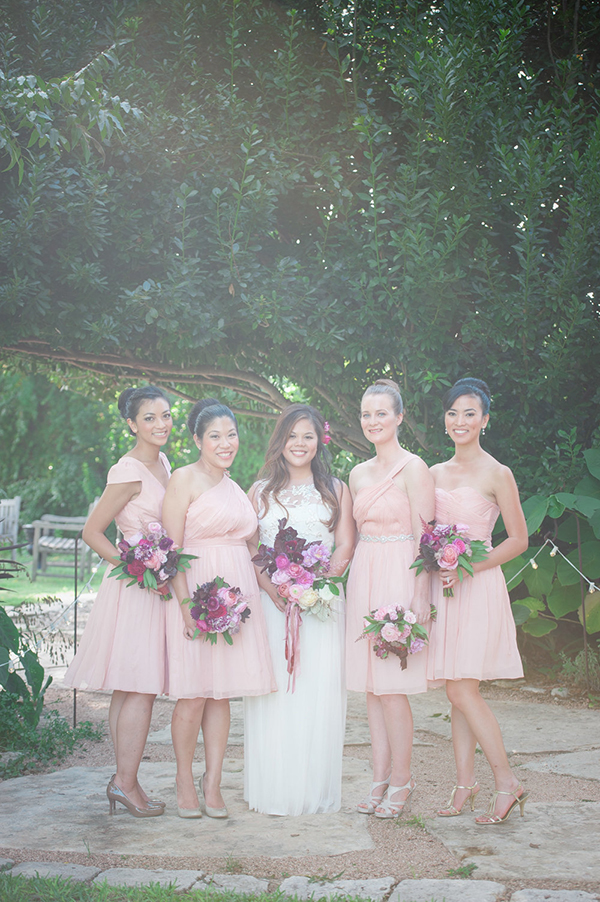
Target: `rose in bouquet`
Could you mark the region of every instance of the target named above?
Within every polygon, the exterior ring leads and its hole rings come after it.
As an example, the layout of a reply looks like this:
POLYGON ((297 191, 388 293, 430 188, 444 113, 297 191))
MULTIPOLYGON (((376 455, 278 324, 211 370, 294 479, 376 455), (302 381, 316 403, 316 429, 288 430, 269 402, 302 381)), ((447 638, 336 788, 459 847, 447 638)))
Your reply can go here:
POLYGON ((127 586, 137 585, 141 588, 158 591, 167 601, 172 597, 168 587, 169 581, 179 572, 189 568, 190 562, 196 556, 183 553, 181 548, 175 548, 173 540, 168 537, 166 532, 159 522, 150 522, 145 532, 140 531, 129 538, 118 543, 121 563, 116 565, 110 573, 110 577, 129 580, 127 586))
MULTIPOLYGON (((423 523, 424 527, 419 546, 419 554, 410 569, 416 568, 418 574, 425 570, 429 572, 443 570, 457 570, 459 580, 462 581, 465 572, 472 577, 474 573, 472 564, 486 559, 488 555, 488 549, 485 542, 481 540, 473 540, 466 537, 470 526, 462 524, 446 525, 439 524, 433 520, 428 523, 423 523)), ((443 593, 444 597, 453 597, 454 593, 452 587, 444 587, 443 593)))
POLYGON ((241 624, 250 616, 251 612, 247 602, 239 588, 232 588, 222 577, 218 576, 211 581, 198 586, 192 596, 188 601, 192 618, 197 626, 193 636, 203 635, 205 639, 213 644, 217 642, 220 633, 227 644, 232 645, 233 641, 232 636, 239 632, 241 624))
POLYGON ((310 542, 299 536, 297 530, 287 525, 287 518, 278 521, 278 528, 273 547, 262 544, 252 561, 268 574, 278 594, 286 603, 285 652, 288 674, 293 676, 299 661, 299 631, 303 613, 309 613, 325 621, 332 613, 332 605, 340 590, 337 583, 342 582, 342 577, 328 577, 328 573, 331 554, 329 548, 318 540, 310 542))
MULTIPOLYGON (((416 616, 410 609, 406 609, 400 605, 392 604, 372 611, 363 620, 363 632, 359 638, 369 638, 375 641, 373 650, 378 658, 387 659, 391 653, 400 659, 401 670, 407 669, 407 655, 419 653, 428 642, 428 634, 425 628, 416 622, 416 616)), ((432 608, 432 619, 435 619, 435 610, 432 608)))

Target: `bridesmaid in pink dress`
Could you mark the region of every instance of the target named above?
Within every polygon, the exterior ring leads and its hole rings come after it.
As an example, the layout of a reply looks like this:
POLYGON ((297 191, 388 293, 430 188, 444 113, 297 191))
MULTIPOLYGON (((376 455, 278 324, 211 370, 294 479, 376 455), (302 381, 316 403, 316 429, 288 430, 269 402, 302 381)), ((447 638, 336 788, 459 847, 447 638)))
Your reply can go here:
POLYGON ((256 536, 258 522, 254 508, 240 487, 226 473, 237 453, 239 442, 236 419, 229 408, 210 398, 196 403, 188 418, 188 424, 200 453, 199 461, 174 472, 163 505, 163 523, 170 537, 188 553, 196 555, 189 570, 174 577, 173 588, 181 604, 172 604, 167 613, 167 638, 169 669, 169 694, 178 700, 172 717, 172 735, 177 764, 176 790, 179 816, 187 818, 200 818, 201 812, 192 772, 192 765, 200 726, 204 737, 206 769, 199 786, 206 815, 223 819, 228 816, 220 787, 223 758, 226 750, 230 722, 229 699, 233 697, 262 695, 276 690, 258 585, 247 542, 256 536), (200 637, 194 639, 195 625, 190 614, 189 599, 195 587, 218 577, 243 591, 252 613, 228 646, 221 637, 214 646, 200 637))
POLYGON ((374 655, 372 642, 366 639, 358 641, 363 629, 363 619, 371 610, 395 602, 413 610, 418 623, 427 623, 430 615, 430 595, 429 578, 426 572, 417 577, 409 568, 417 553, 422 518, 427 522, 433 518, 434 506, 433 482, 426 464, 418 457, 401 448, 396 433, 403 417, 402 401, 397 385, 390 380, 380 379, 366 390, 361 403, 361 425, 366 438, 375 445, 376 456, 352 469, 349 482, 359 534, 347 588, 347 646, 346 665, 348 690, 367 692, 367 707, 373 757, 373 781, 369 795, 358 805, 358 812, 384 818, 398 817, 416 785, 410 771, 413 731, 412 715, 407 695, 426 691, 427 648, 408 658, 406 671, 395 656, 382 660, 374 655))
MULTIPOLYGON (((116 756, 117 769, 106 790, 112 811, 117 800, 136 817, 158 816, 164 812, 164 803, 149 799, 138 783, 138 771, 149 729, 154 698, 166 690, 165 600, 158 594, 109 578, 107 568, 77 653, 66 674, 64 684, 75 688, 113 691, 109 712, 109 725, 116 756)), ((84 527, 82 539, 112 566, 120 559, 117 549, 104 533, 114 518, 126 539, 161 518, 162 501, 169 478, 170 465, 160 449, 166 444, 172 429, 170 403, 162 391, 153 385, 124 391, 119 398, 119 409, 136 438, 136 446, 109 470, 106 488, 84 527)))
POLYGON ((479 825, 489 825, 504 822, 518 804, 522 812, 527 794, 510 768, 497 719, 479 692, 479 681, 500 678, 515 679, 523 675, 509 597, 500 565, 522 553, 528 546, 527 529, 513 473, 481 448, 480 439, 489 420, 490 392, 486 383, 476 379, 461 379, 449 390, 444 399, 446 430, 455 444, 455 454, 450 460, 432 468, 436 489, 436 521, 442 524, 469 524, 469 538, 487 540, 490 552, 486 560, 472 565, 476 575, 459 580, 456 570, 442 570, 433 583, 433 598, 439 613, 430 634, 428 677, 431 681, 446 680, 446 691, 452 706, 452 732, 458 779, 447 807, 438 812, 440 817, 458 816, 467 801, 474 811, 475 795, 479 790, 474 771, 475 748, 478 741, 493 771, 495 786, 487 815, 475 818, 479 825), (491 544, 491 531, 500 512, 508 537, 494 549, 491 544), (455 597, 443 597, 443 586, 453 586, 455 597))

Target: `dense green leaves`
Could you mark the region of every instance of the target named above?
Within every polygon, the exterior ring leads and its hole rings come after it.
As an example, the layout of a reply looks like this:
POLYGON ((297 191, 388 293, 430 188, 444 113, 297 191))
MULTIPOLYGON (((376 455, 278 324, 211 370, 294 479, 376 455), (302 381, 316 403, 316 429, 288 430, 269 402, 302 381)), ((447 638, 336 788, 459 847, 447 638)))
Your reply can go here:
POLYGON ((596 442, 600 377, 597 289, 600 242, 600 139, 595 72, 588 68, 587 19, 582 11, 582 43, 578 54, 560 43, 561 61, 541 61, 539 11, 516 0, 431 3, 306 4, 298 11, 260 2, 177 0, 168 6, 137 0, 118 5, 75 1, 49 6, 27 0, 27 16, 5 12, 5 87, 3 113, 7 171, 0 180, 0 306, 5 350, 53 361, 64 379, 85 370, 97 392, 118 380, 157 380, 190 398, 224 388, 238 392, 239 406, 269 415, 284 407, 293 384, 327 413, 335 442, 364 455, 369 450, 355 422, 362 388, 381 373, 399 379, 406 398, 403 441, 432 461, 447 453, 440 423, 440 395, 454 379, 469 372, 487 379, 494 391, 493 420, 486 447, 514 468, 525 493, 570 491, 580 474, 581 450, 596 442))

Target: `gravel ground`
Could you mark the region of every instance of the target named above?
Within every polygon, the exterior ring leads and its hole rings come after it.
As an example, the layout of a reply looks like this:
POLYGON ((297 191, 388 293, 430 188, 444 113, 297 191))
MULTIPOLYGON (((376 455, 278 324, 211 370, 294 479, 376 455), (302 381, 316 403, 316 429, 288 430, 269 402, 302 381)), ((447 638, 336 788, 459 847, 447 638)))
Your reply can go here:
MULTIPOLYGON (((455 777, 450 744, 432 733, 415 734, 413 769, 419 785, 408 812, 398 821, 380 821, 369 817, 368 824, 375 849, 338 855, 279 858, 262 857, 244 858, 199 856, 194 858, 107 855, 30 851, 23 849, 0 848, 0 856, 22 861, 66 861, 100 867, 197 868, 210 873, 243 873, 273 880, 273 888, 286 876, 303 875, 327 878, 355 879, 390 875, 396 878, 445 878, 449 870, 460 868, 461 862, 423 828, 422 821, 435 815, 435 809, 447 801, 455 777)), ((554 799, 600 801, 600 785, 597 781, 527 771, 526 783, 533 799, 539 802, 550 802, 554 799)), ((106 736, 102 741, 88 743, 65 762, 64 768, 79 765, 95 767, 113 765, 111 740, 106 736)), ((89 720, 95 723, 106 722, 109 695, 100 693, 78 693, 78 721, 89 720)), ((550 889, 592 889, 588 882, 507 880, 507 898, 517 889, 531 887, 550 889)), ((47 694, 47 709, 55 708, 69 719, 72 715, 72 695, 70 691, 51 687, 47 694)), ((151 731, 168 727, 174 703, 160 698, 155 705, 151 731)), ((174 760, 171 746, 149 742, 144 759, 150 761, 174 760)), ((488 766, 482 755, 477 755, 478 779, 482 787, 481 798, 486 799, 493 788, 488 766)), ((488 685, 482 690, 486 698, 523 700, 524 692, 488 685)), ((573 696, 567 699, 554 699, 557 708, 587 708, 586 698, 573 696)), ((346 755, 369 759, 369 750, 363 746, 346 746, 346 755)), ((241 758, 244 752, 240 746, 228 746, 227 757, 241 758)), ((526 694, 532 703, 550 701, 549 691, 542 695, 526 694)), ((536 756, 513 756, 512 763, 518 765, 536 756)), ((203 761, 203 749, 199 746, 196 760, 203 761)))

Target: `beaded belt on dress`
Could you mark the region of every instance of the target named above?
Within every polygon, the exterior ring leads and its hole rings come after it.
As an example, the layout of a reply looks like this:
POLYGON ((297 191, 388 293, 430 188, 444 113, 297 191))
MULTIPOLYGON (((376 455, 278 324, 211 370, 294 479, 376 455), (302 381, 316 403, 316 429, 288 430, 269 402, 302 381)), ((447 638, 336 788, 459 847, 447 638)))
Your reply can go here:
POLYGON ((359 533, 359 540, 367 542, 377 542, 382 543, 399 541, 403 542, 404 541, 413 540, 414 536, 411 534, 406 534, 386 536, 379 536, 359 533))

